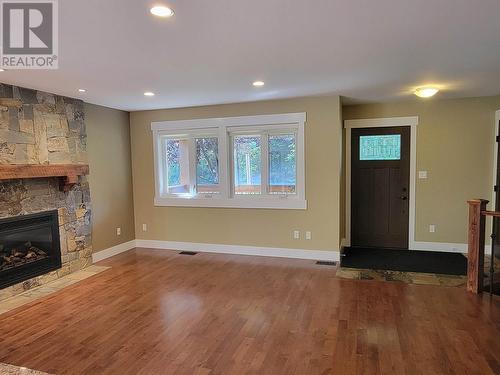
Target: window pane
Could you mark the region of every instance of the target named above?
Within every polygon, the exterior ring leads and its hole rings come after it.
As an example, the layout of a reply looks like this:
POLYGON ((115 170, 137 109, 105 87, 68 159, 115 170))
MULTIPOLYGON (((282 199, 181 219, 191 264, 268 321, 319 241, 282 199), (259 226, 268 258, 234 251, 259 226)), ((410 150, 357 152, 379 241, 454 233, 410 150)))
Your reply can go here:
POLYGON ((188 147, 188 140, 170 139, 166 140, 167 156, 167 192, 171 194, 178 194, 189 193, 189 170, 188 147))
POLYGON ((269 136, 269 194, 296 194, 296 146, 295 137, 292 133, 287 135, 273 135, 269 136))
POLYGON ((400 160, 401 152, 401 134, 394 134, 392 135, 382 135, 364 136, 360 136, 359 143, 359 156, 360 160, 400 160))
POLYGON ((195 138, 196 152, 196 173, 197 193, 220 193, 219 178, 218 153, 218 139, 214 137, 209 138, 195 138))
POLYGON ((234 193, 238 195, 243 194, 261 194, 261 140, 260 136, 251 135, 247 136, 235 136, 234 139, 234 193))

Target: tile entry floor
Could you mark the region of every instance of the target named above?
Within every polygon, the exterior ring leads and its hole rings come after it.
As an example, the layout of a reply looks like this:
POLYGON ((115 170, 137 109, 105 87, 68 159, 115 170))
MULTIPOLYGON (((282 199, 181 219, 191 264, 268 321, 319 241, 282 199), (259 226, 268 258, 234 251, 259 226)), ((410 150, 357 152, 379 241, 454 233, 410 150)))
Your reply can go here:
POLYGON ((337 276, 341 278, 360 280, 394 281, 404 282, 409 284, 430 285, 440 286, 459 287, 465 286, 467 280, 466 276, 460 276, 436 274, 424 273, 406 272, 382 270, 360 269, 342 267, 337 270, 337 276))
POLYGON ((0 363, 0 375, 50 375, 50 374, 26 368, 27 367, 22 367, 10 365, 8 364, 0 363))
MULTIPOLYGON (((407 272, 384 270, 362 269, 357 269, 345 267, 339 267, 336 275, 341 278, 359 280, 395 281, 411 284, 456 287, 465 287, 467 279, 466 276, 449 275, 428 273, 407 272)), ((500 277, 500 259, 495 258, 495 281, 500 277)), ((489 255, 485 255, 484 265, 485 275, 488 275, 491 257, 489 255)), ((484 281, 487 283, 488 279, 484 281)))

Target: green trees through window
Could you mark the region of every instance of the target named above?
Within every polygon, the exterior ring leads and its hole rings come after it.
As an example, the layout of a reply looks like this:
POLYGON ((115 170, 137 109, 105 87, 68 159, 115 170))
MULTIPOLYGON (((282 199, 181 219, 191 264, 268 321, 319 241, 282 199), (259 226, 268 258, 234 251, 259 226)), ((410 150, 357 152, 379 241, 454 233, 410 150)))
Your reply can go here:
MULTIPOLYGON (((266 135, 237 135, 233 137, 233 152, 234 194, 262 194, 262 161, 268 164, 268 194, 296 194, 296 142, 294 134, 281 134, 265 136, 266 135), (262 160, 262 138, 267 139, 268 154, 266 159, 262 160)), ((175 194, 190 193, 195 181, 190 182, 194 177, 190 177, 190 158, 189 154, 190 142, 194 141, 195 155, 191 158, 196 177, 195 190, 199 193, 220 193, 218 137, 197 137, 193 138, 166 139, 167 175, 168 192, 175 194)))
POLYGON ((260 135, 245 135, 243 136, 235 136, 233 145, 234 149, 234 190, 235 194, 261 194, 261 139, 260 135))
POLYGON ((296 181, 296 144, 294 134, 290 135, 273 135, 269 136, 269 192, 274 194, 285 193, 291 194, 295 193, 296 181))
MULTIPOLYGON (((268 158, 266 159, 268 164, 268 192, 272 194, 294 194, 296 190, 296 143, 294 134, 268 135, 268 158)), ((262 173, 261 169, 262 157, 261 141, 264 136, 258 135, 239 135, 233 137, 234 169, 234 194, 260 194, 262 191, 262 173)))
POLYGON ((308 206, 305 197, 305 165, 304 134, 306 113, 296 113, 274 114, 151 122, 154 141, 155 173, 155 205, 164 206, 256 208, 277 209, 304 209, 308 206))
POLYGON ((180 176, 180 170, 181 166, 180 161, 180 140, 173 140, 168 139, 167 142, 167 172, 168 180, 167 178, 169 188, 181 185, 180 176))
POLYGON ((214 136, 209 138, 195 138, 196 156, 196 175, 197 191, 205 193, 219 193, 219 173, 218 150, 218 139, 214 136))

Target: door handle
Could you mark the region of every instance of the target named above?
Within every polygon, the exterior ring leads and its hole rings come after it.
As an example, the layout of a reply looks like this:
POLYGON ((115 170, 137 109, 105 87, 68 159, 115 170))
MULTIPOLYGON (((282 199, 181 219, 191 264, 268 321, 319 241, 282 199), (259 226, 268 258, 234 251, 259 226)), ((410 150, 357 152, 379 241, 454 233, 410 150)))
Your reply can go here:
POLYGON ((404 196, 400 196, 400 199, 405 200, 407 200, 408 197, 403 195, 404 196))

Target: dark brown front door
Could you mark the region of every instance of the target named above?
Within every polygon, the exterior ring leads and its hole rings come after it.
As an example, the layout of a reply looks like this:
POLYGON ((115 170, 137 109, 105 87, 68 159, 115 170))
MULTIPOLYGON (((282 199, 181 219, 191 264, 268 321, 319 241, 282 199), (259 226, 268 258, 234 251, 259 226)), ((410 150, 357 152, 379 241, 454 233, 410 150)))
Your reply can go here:
POLYGON ((352 129, 351 168, 351 246, 358 247, 375 247, 408 249, 408 243, 410 147, 410 127, 386 127, 382 128, 352 129))

